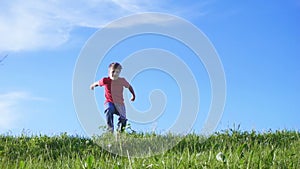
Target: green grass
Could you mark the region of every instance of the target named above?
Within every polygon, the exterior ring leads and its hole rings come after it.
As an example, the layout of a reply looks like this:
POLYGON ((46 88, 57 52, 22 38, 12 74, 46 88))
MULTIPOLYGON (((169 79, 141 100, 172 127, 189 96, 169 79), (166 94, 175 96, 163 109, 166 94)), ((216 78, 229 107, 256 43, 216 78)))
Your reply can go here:
POLYGON ((97 144, 101 139, 103 144, 106 136, 102 136, 92 139, 85 138, 78 136, 69 136, 65 133, 58 136, 49 137, 44 135, 34 136, 28 136, 24 134, 20 136, 0 135, 0 168, 107 168, 111 169, 126 168, 293 168, 297 169, 300 168, 300 133, 296 131, 278 131, 262 133, 237 131, 233 130, 227 130, 222 132, 216 133, 205 139, 201 136, 194 134, 190 134, 183 138, 178 136, 147 134, 121 135, 120 142, 113 143, 110 148, 119 145, 123 152, 127 152, 125 144, 132 146, 139 153, 144 152, 147 156, 147 152, 151 151, 144 142, 135 142, 131 139, 137 138, 142 139, 146 138, 151 141, 158 141, 162 144, 152 148, 162 148, 161 145, 167 146, 164 140, 170 137, 182 140, 172 148, 161 154, 144 158, 135 158, 131 155, 127 153, 122 154, 126 156, 121 156, 110 153, 97 144), (221 152, 223 159, 217 160, 216 155, 221 152))

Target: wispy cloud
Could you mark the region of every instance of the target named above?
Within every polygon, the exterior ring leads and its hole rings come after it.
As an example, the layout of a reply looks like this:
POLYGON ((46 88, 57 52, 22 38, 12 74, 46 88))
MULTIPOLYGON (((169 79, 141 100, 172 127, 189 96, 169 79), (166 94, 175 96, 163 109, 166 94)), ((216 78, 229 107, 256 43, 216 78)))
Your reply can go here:
POLYGON ((27 92, 23 92, 17 91, 19 92, 9 92, 4 94, 0 94, 0 132, 5 132, 5 131, 20 127, 22 128, 22 127, 18 125, 22 125, 22 121, 23 121, 26 115, 25 113, 24 115, 24 107, 22 107, 23 103, 30 100, 41 101, 45 100, 44 98, 36 97, 27 92))
POLYGON ((81 0, 75 1, 67 0, 63 1, 51 0, 40 1, 28 0, 25 2, 21 0, 16 0, 12 1, 0 1, 0 51, 37 50, 35 49, 54 48, 68 41, 71 30, 75 27, 86 27, 99 28, 111 21, 120 17, 134 13, 152 11, 159 12, 180 13, 180 4, 170 3, 169 1, 149 0, 139 1, 141 0, 81 0))
POLYGON ((46 47, 54 47, 59 45, 67 41, 69 32, 71 28, 66 21, 58 19, 51 13, 46 8, 47 4, 36 4, 36 7, 33 1, 21 2, 23 1, 2 1, 0 4, 0 45, 0 50, 8 51, 27 50, 36 49, 46 47))

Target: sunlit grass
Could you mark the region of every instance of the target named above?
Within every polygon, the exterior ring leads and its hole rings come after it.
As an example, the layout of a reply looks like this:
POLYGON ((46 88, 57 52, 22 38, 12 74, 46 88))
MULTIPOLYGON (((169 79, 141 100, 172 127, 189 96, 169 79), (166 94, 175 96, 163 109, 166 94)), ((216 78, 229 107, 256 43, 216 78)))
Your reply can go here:
POLYGON ((90 139, 78 136, 70 136, 65 133, 60 135, 51 137, 43 135, 31 136, 24 134, 20 136, 0 135, 0 168, 300 168, 300 133, 297 131, 272 131, 263 133, 238 131, 230 129, 228 130, 216 133, 204 140, 204 137, 194 134, 190 134, 184 137, 168 135, 143 134, 139 133, 130 135, 126 134, 115 136, 106 136, 104 135, 90 139), (142 153, 146 156, 150 153, 167 145, 168 140, 176 141, 182 140, 171 149, 166 148, 164 153, 144 158, 134 158, 134 154, 127 153, 126 148, 130 147, 131 152, 142 153), (104 149, 113 148, 120 153, 118 144, 122 144, 121 148, 124 156, 117 155, 109 152, 104 149), (110 139, 117 139, 112 143, 110 139), (144 142, 140 140, 146 140, 150 142, 144 142), (155 142, 161 144, 149 144, 155 142), (149 150, 149 145, 153 146, 149 150), (138 137, 138 141, 134 140, 138 137), (104 148, 101 146, 109 146, 104 148))

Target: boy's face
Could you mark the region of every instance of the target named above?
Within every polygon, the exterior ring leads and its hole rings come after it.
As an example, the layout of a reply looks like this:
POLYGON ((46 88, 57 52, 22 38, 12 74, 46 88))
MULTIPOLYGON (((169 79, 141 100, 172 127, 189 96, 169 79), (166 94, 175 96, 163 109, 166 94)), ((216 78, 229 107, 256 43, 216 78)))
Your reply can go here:
POLYGON ((115 69, 111 68, 109 68, 109 77, 113 80, 119 79, 118 78, 121 71, 119 68, 115 69))

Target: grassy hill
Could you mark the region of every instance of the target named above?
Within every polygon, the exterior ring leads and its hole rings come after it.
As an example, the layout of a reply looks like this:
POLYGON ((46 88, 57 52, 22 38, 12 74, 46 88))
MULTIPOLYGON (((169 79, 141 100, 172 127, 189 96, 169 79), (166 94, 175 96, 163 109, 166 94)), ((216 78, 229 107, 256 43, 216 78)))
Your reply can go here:
MULTIPOLYGON (((177 136, 181 141, 172 148, 161 154, 144 158, 135 158, 127 153, 127 156, 121 156, 110 153, 97 144, 97 140, 103 140, 105 136, 96 137, 92 139, 75 136, 69 136, 65 133, 58 136, 54 136, 50 137, 45 135, 33 136, 28 136, 24 134, 20 136, 0 135, 0 168, 110 168, 201 168, 293 168, 297 169, 300 168, 300 133, 297 131, 278 131, 262 133, 237 131, 233 130, 227 130, 212 135, 207 138, 194 134, 190 134, 184 137, 177 136)), ((165 137, 173 137, 171 136, 164 136, 152 134, 125 134, 121 136, 128 141, 122 140, 122 144, 131 144, 130 138, 144 138, 169 140, 165 137)), ((135 144, 138 151, 144 150, 144 153, 148 151, 147 145, 143 145, 135 144)))

